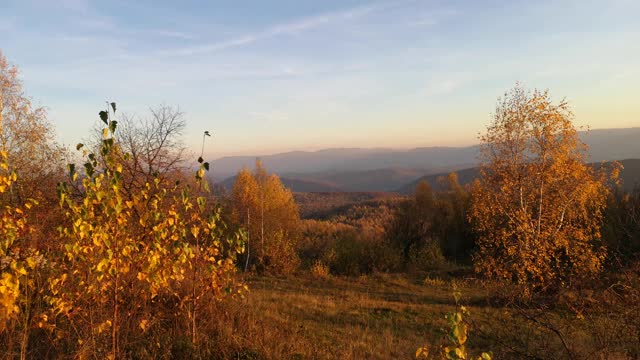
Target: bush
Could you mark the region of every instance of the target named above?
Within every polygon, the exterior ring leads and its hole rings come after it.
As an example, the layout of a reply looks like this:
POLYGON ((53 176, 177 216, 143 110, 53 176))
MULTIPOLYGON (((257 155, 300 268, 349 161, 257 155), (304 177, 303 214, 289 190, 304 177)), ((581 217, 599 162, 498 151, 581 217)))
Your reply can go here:
POLYGON ((426 271, 439 270, 445 267, 447 263, 440 246, 434 242, 431 242, 421 247, 411 247, 409 251, 409 259, 408 266, 413 270, 426 271))
MULTIPOLYGON (((445 316, 450 328, 445 340, 446 344, 439 347, 430 346, 426 345, 417 349, 416 354, 416 358, 431 359, 459 360, 472 359, 475 358, 467 352, 466 345, 468 340, 469 324, 464 318, 470 315, 466 307, 459 304, 459 300, 461 295, 454 282, 453 290, 453 294, 457 307, 456 311, 446 314, 445 316)), ((493 356, 491 352, 484 352, 474 359, 480 360, 491 360, 493 356)))
POLYGON ((118 123, 103 111, 101 116, 106 125, 99 154, 82 151, 86 161, 82 175, 75 171, 75 165, 69 165, 70 182, 59 184, 60 204, 67 220, 60 228, 60 258, 56 276, 50 278, 51 296, 47 298, 52 308, 52 319, 57 321, 59 334, 66 338, 70 353, 113 358, 128 357, 140 351, 133 346, 139 342, 155 344, 160 340, 156 336, 176 338, 171 332, 179 330, 195 347, 200 338, 201 318, 209 303, 231 294, 239 294, 243 287, 235 275, 235 257, 245 249, 240 234, 225 235, 217 211, 207 204, 206 192, 202 182, 208 163, 201 164, 194 183, 174 183, 156 177, 137 190, 126 193, 122 187, 128 179, 123 170, 129 155, 123 154, 114 135, 118 123))
POLYGON ((329 267, 317 259, 311 267, 310 272, 314 277, 319 278, 326 278, 330 276, 330 272, 329 267))

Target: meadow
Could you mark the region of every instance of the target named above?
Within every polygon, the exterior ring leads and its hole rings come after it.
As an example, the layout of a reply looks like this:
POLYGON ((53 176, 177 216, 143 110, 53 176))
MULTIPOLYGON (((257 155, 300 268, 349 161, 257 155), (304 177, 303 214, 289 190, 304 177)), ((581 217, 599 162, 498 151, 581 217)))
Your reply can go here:
POLYGON ((474 353, 491 350, 496 359, 632 359, 632 353, 640 350, 640 344, 633 337, 633 331, 599 311, 590 316, 602 317, 595 321, 581 318, 568 308, 558 307, 544 312, 531 308, 502 306, 497 295, 503 287, 463 275, 391 274, 381 273, 357 277, 331 277, 318 278, 308 274, 286 277, 264 277, 254 276, 247 278, 251 290, 244 301, 225 307, 220 326, 220 340, 224 345, 219 353, 220 358, 247 359, 408 359, 415 358, 416 349, 423 345, 441 343, 449 331, 444 315, 456 309, 456 304, 452 295, 452 283, 456 283, 462 294, 461 302, 469 309, 471 326, 468 347, 474 353))

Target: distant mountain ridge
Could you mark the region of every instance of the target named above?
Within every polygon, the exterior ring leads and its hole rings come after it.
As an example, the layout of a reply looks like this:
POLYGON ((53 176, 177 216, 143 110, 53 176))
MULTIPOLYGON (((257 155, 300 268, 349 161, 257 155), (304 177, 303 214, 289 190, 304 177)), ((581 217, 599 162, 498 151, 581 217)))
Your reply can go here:
MULTIPOLYGON (((471 167, 477 163, 478 145, 463 147, 423 147, 406 150, 402 150, 382 148, 337 148, 314 151, 297 151, 261 156, 231 156, 218 159, 211 162, 218 173, 230 176, 235 174, 244 167, 252 168, 256 158, 260 158, 265 166, 271 171, 281 174, 286 173, 307 173, 331 171, 355 171, 391 168, 428 169, 436 167, 464 166, 471 167)), ((617 159, 640 158, 640 127, 620 129, 599 129, 579 133, 590 149, 591 161, 596 162, 617 159)))
POLYGON ((451 164, 457 167, 464 166, 473 166, 476 162, 477 146, 470 147, 437 147, 419 148, 408 150, 347 148, 341 149, 328 149, 311 152, 298 151, 265 156, 239 156, 225 157, 212 162, 213 167, 217 173, 229 176, 236 174, 241 168, 253 168, 258 157, 268 170, 280 174, 291 174, 333 172, 362 171, 394 168, 413 169, 428 169, 449 167, 451 164))
POLYGON ((303 180, 308 181, 319 181, 325 184, 330 184, 334 187, 347 192, 381 192, 394 191, 403 185, 426 174, 457 170, 455 167, 444 167, 446 168, 425 169, 391 168, 356 171, 329 171, 313 173, 291 173, 283 174, 286 178, 303 180))
MULTIPOLYGON (((324 192, 328 193, 339 192, 344 192, 344 190, 334 184, 322 182, 322 181, 298 179, 284 177, 280 177, 282 183, 286 187, 295 192, 324 192)), ((229 192, 231 190, 236 179, 236 176, 232 176, 217 184, 229 192)))
MULTIPOLYGON (((303 192, 312 191, 320 192, 343 191, 396 191, 424 176, 432 176, 459 170, 463 175, 465 170, 476 166, 479 149, 479 145, 465 147, 423 147, 410 150, 348 148, 325 149, 311 152, 297 151, 259 157, 269 172, 274 172, 280 175, 286 185, 294 190, 303 192)), ((581 138, 589 147, 589 162, 598 162, 622 159, 640 159, 640 127, 621 129, 599 129, 580 133, 581 138)), ((214 176, 218 179, 227 179, 221 184, 228 188, 233 182, 228 178, 233 176, 242 168, 253 168, 256 158, 252 156, 233 156, 221 158, 212 162, 214 176)))
MULTIPOLYGON (((623 189, 627 190, 631 190, 635 187, 640 185, 640 159, 625 159, 617 161, 623 166, 620 175, 623 189)), ((442 173, 438 174, 434 174, 421 177, 395 190, 398 192, 404 194, 410 194, 414 192, 418 183, 422 181, 426 181, 436 190, 441 190, 442 186, 438 180, 439 178, 447 175, 449 173, 442 173)), ((465 185, 470 183, 479 176, 479 167, 475 167, 456 171, 460 184, 465 185)))

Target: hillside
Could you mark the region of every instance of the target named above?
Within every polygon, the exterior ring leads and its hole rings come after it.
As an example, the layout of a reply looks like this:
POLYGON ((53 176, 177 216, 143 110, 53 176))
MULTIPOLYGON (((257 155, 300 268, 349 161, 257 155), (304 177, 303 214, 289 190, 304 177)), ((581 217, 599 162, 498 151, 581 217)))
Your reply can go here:
MULTIPOLYGON (((439 178, 448 176, 448 172, 444 172, 446 173, 441 173, 423 176, 395 190, 399 193, 404 194, 412 194, 416 188, 417 184, 423 181, 427 181, 431 185, 434 190, 442 190, 443 188, 442 184, 438 180, 439 178)), ((458 171, 456 171, 460 184, 465 185, 471 183, 478 175, 478 167, 469 168, 458 171)))
POLYGON ((627 159, 619 161, 624 168, 621 172, 620 176, 622 181, 623 188, 626 190, 631 190, 635 187, 640 186, 640 159, 627 159))
POLYGON ((322 219, 336 214, 357 204, 371 204, 389 201, 396 199, 401 195, 394 193, 371 192, 298 192, 294 194, 295 200, 299 207, 301 217, 305 219, 313 218, 316 219, 322 219))
MULTIPOLYGON (((310 173, 286 173, 281 175, 282 183, 294 192, 382 192, 395 191, 399 188, 427 174, 437 174, 459 170, 455 167, 441 167, 433 170, 415 169, 393 168, 358 171, 343 171, 345 172, 330 171, 310 173)), ((235 175, 225 179, 217 185, 224 187, 227 191, 231 189, 235 180, 235 175)))
MULTIPOLYGON (((640 185, 640 159, 626 159, 619 161, 623 167, 620 176, 622 183, 623 189, 630 190, 635 186, 640 185)), ((411 194, 419 182, 425 180, 435 189, 442 189, 442 185, 438 182, 438 178, 448 175, 445 173, 440 173, 421 177, 410 183, 397 189, 397 192, 403 194, 411 194)), ((456 172, 458 176, 460 183, 464 185, 472 182, 478 175, 478 168, 468 168, 456 172)))
POLYGON ((610 161, 618 159, 636 159, 640 158, 640 131, 639 127, 624 129, 596 129, 580 133, 581 138, 589 148, 590 161, 595 162, 610 161))
MULTIPOLYGON (((435 172, 431 170, 419 169, 393 168, 358 171, 344 171, 342 172, 330 171, 311 173, 289 173, 282 175, 288 178, 309 181, 318 181, 329 184, 332 184, 343 191, 378 192, 393 191, 399 187, 427 174, 435 172)), ((455 170, 455 168, 438 171, 434 171, 439 173, 448 170, 455 170)), ((304 191, 296 187, 293 191, 304 191)))

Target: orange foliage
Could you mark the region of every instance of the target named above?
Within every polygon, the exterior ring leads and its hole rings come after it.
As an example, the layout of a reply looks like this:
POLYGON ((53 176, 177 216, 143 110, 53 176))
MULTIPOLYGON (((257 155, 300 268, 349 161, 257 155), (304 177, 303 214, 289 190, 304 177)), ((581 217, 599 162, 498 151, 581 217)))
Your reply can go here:
POLYGON ((538 289, 549 286, 562 286, 579 277, 594 275, 601 270, 606 250, 599 245, 601 222, 608 192, 605 171, 596 171, 585 163, 586 146, 581 142, 572 123, 573 116, 566 102, 553 104, 547 92, 535 91, 531 93, 517 86, 505 95, 498 105, 491 124, 481 139, 483 143, 481 157, 481 178, 475 182, 472 192, 472 204, 469 217, 478 236, 479 251, 475 258, 476 269, 484 274, 510 281, 531 284, 538 289))
POLYGON ((247 252, 245 260, 245 267, 251 266, 260 271, 284 274, 293 272, 299 266, 299 260, 295 252, 295 246, 299 238, 299 212, 291 191, 285 188, 276 174, 268 175, 261 163, 257 160, 254 174, 248 170, 244 169, 238 173, 232 192, 231 201, 231 219, 235 225, 243 228, 248 233, 247 252))

